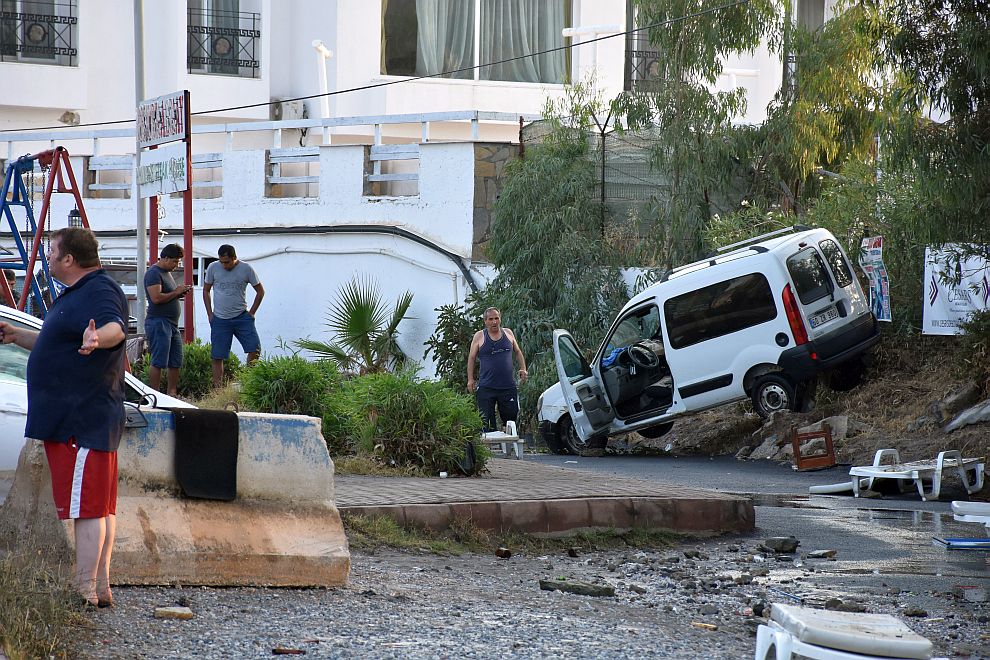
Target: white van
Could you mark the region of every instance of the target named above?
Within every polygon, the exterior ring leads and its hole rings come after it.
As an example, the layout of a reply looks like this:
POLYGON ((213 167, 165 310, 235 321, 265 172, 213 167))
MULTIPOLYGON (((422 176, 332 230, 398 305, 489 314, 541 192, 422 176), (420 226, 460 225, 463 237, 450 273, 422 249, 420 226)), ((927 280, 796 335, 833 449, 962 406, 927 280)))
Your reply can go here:
POLYGON ((775 411, 804 409, 810 405, 818 373, 827 373, 836 389, 846 389, 858 382, 862 367, 861 355, 880 340, 878 324, 839 242, 829 231, 796 226, 722 248, 709 258, 674 269, 624 306, 589 365, 569 332, 555 329, 553 339, 559 382, 544 392, 538 403, 541 435, 553 450, 579 453, 590 439, 633 431, 655 438, 667 432, 677 417, 749 398, 758 414, 767 418, 775 411))

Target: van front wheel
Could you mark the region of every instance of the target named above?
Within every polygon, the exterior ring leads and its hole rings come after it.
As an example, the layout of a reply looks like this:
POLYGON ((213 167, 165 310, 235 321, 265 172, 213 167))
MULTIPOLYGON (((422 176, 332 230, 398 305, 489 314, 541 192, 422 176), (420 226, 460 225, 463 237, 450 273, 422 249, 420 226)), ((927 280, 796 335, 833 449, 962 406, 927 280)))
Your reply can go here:
POLYGON ((761 418, 767 419, 775 412, 787 410, 791 411, 795 410, 796 402, 795 388, 786 378, 773 374, 769 374, 759 378, 754 385, 751 394, 754 409, 761 418))

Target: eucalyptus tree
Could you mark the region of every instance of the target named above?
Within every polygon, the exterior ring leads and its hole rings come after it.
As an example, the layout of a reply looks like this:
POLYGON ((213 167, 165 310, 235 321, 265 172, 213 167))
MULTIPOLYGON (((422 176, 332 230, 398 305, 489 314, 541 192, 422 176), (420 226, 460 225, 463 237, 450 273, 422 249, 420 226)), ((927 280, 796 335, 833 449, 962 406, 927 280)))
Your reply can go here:
POLYGON ((884 33, 884 57, 895 67, 904 86, 899 100, 911 113, 890 128, 889 148, 897 163, 916 170, 918 182, 930 212, 949 233, 948 240, 968 240, 986 245, 990 243, 990 228, 985 219, 990 206, 990 39, 990 4, 975 0, 913 0, 897 4, 893 17, 894 29, 884 33))
POLYGON ((628 296, 619 271, 617 254, 602 231, 599 201, 596 192, 596 168, 589 156, 589 132, 593 130, 596 116, 603 116, 605 106, 584 84, 569 88, 566 98, 557 103, 548 102, 544 114, 548 133, 539 143, 526 146, 525 157, 509 163, 503 172, 502 188, 493 209, 492 235, 485 252, 499 272, 470 312, 478 319, 484 306, 495 305, 502 313, 503 323, 514 330, 527 357, 530 379, 519 392, 526 405, 524 413, 534 412, 535 395, 557 379, 551 349, 552 329, 568 328, 583 347, 590 350, 628 296))
POLYGON ((745 168, 738 155, 738 134, 732 123, 745 113, 745 90, 715 91, 715 86, 723 70, 726 56, 754 50, 765 40, 779 46, 782 20, 773 0, 754 0, 730 4, 722 0, 634 0, 638 24, 648 36, 649 48, 658 52, 650 86, 634 90, 620 100, 632 127, 650 125, 659 137, 651 155, 651 166, 666 177, 667 187, 658 194, 654 230, 646 234, 658 242, 657 251, 666 267, 696 256, 700 249, 700 231, 713 215, 727 210, 725 192, 745 168))

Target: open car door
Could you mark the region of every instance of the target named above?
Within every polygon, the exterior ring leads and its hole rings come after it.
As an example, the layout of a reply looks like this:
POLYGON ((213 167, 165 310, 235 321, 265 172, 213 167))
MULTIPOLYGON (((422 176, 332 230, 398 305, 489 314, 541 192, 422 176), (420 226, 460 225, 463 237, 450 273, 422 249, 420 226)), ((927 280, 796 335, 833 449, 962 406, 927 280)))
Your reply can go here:
POLYGON ((608 432, 610 425, 614 418, 614 413, 603 393, 603 389, 569 333, 559 329, 553 331, 553 345, 558 376, 562 392, 568 408, 575 431, 582 441, 608 432))

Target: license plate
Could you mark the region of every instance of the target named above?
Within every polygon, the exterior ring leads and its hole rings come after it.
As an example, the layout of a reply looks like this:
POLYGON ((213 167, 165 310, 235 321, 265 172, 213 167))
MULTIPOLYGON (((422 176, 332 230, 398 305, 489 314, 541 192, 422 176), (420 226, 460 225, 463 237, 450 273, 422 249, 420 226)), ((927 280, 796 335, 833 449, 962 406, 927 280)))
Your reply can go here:
POLYGON ((834 306, 822 312, 810 317, 810 323, 812 328, 818 327, 834 319, 839 317, 838 311, 834 306))

